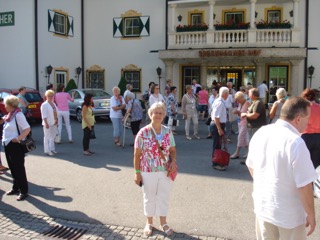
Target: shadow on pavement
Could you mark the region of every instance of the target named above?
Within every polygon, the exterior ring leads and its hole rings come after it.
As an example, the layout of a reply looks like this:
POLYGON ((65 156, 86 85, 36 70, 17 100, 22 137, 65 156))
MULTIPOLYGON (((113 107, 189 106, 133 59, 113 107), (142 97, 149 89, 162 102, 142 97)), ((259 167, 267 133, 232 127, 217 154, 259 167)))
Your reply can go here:
MULTIPOLYGON (((3 202, 2 199, 5 194, 4 190, 0 190, 0 208, 3 209, 0 215, 3 222, 1 229, 2 233, 12 232, 12 228, 16 229, 16 234, 23 231, 24 231, 25 235, 32 235, 37 237, 41 237, 45 238, 42 234, 47 231, 55 225, 79 227, 87 230, 86 235, 89 235, 93 237, 102 237, 105 239, 111 237, 119 239, 125 239, 125 237, 97 220, 91 218, 82 212, 78 211, 72 211, 51 206, 43 201, 40 200, 33 196, 29 196, 25 201, 33 205, 44 213, 47 217, 43 217, 38 215, 34 215, 3 202), (66 216, 70 216, 70 219, 60 219, 55 217, 49 218, 51 212, 62 213, 66 216), (85 223, 75 222, 78 218, 86 221, 85 223)), ((56 200, 62 200, 57 196, 56 200)), ((15 235, 13 231, 12 235, 15 235)), ((19 237, 24 237, 20 235, 19 237)))
MULTIPOLYGON (((113 132, 112 124, 102 119, 95 124, 96 139, 91 140, 90 145, 90 149, 96 153, 88 157, 83 155, 82 144, 82 133, 81 124, 75 121, 71 121, 74 143, 68 145, 65 127, 63 125, 62 136, 63 143, 56 145, 56 150, 58 154, 54 156, 55 160, 68 161, 81 166, 89 168, 98 169, 105 168, 106 170, 115 172, 120 171, 122 167, 133 168, 133 147, 128 145, 133 142, 133 137, 130 129, 126 129, 125 140, 125 148, 115 146, 113 142, 112 132, 113 132)), ((174 136, 177 149, 177 157, 180 173, 195 175, 233 179, 238 179, 252 181, 247 168, 239 163, 241 159, 230 160, 230 164, 226 172, 222 172, 212 169, 211 157, 212 149, 212 140, 206 138, 208 132, 207 127, 203 121, 199 122, 199 130, 200 140, 193 139, 190 141, 185 138, 184 128, 184 124, 182 119, 182 125, 175 130, 178 134, 174 136)), ((37 150, 31 153, 30 155, 44 156, 43 149, 43 138, 42 126, 38 125, 33 125, 34 138, 37 142, 37 150)), ((232 142, 228 146, 229 153, 232 154, 236 147, 237 135, 232 135, 231 138, 232 142)), ((247 154, 242 151, 241 155, 247 154)), ((191 126, 191 134, 193 130, 191 126)))

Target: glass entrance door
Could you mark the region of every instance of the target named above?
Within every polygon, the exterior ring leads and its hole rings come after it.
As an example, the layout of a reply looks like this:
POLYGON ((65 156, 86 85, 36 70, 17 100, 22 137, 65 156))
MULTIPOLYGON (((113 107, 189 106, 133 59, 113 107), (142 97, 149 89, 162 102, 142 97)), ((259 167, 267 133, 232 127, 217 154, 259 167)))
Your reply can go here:
POLYGON ((200 84, 200 66, 195 66, 189 67, 191 66, 185 66, 187 67, 182 67, 182 86, 181 97, 184 95, 185 91, 185 86, 188 85, 192 85, 192 81, 195 80, 200 84))

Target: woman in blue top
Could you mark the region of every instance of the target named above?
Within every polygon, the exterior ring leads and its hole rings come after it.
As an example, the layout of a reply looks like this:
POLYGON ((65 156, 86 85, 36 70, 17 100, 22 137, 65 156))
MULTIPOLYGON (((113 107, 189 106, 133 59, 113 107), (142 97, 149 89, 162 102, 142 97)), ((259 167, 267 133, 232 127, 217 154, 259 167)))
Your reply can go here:
MULTIPOLYGON (((123 117, 123 121, 125 121, 127 120, 130 114, 131 121, 130 124, 132 132, 135 141, 135 138, 140 129, 141 119, 142 121, 143 115, 143 110, 141 104, 141 102, 133 97, 132 95, 128 95, 127 97, 128 101, 127 110, 125 116, 123 117)), ((130 144, 130 146, 134 146, 134 144, 130 144)))
POLYGON ((122 113, 122 109, 125 109, 126 105, 124 98, 120 95, 120 91, 119 87, 113 87, 112 91, 114 95, 111 97, 110 102, 110 118, 112 122, 113 126, 113 132, 114 142, 117 146, 121 146, 120 140, 122 133, 122 120, 123 116, 122 113))

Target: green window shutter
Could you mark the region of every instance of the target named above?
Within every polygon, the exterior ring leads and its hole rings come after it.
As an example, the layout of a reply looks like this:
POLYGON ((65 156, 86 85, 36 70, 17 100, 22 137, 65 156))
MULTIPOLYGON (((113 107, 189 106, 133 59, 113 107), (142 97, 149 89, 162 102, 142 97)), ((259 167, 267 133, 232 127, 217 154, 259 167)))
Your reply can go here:
POLYGON ((141 16, 140 19, 140 36, 150 36, 150 17, 148 16, 141 16))
POLYGON ((48 10, 48 31, 51 32, 55 32, 55 26, 54 22, 55 12, 50 10, 48 10))
POLYGON ((122 18, 113 18, 113 36, 114 38, 118 38, 123 37, 123 32, 122 34, 123 29, 122 18))
POLYGON ((73 37, 74 35, 74 25, 73 27, 74 23, 73 18, 72 16, 67 16, 67 26, 68 32, 67 30, 67 35, 73 37))

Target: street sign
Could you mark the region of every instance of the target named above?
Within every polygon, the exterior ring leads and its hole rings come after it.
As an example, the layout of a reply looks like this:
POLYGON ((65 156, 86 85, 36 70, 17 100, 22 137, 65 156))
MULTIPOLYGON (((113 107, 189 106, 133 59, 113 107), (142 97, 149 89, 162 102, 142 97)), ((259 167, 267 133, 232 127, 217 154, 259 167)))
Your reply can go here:
POLYGON ((13 26, 15 23, 15 16, 13 11, 11 12, 1 12, 0 15, 0 27, 5 26, 13 26))

